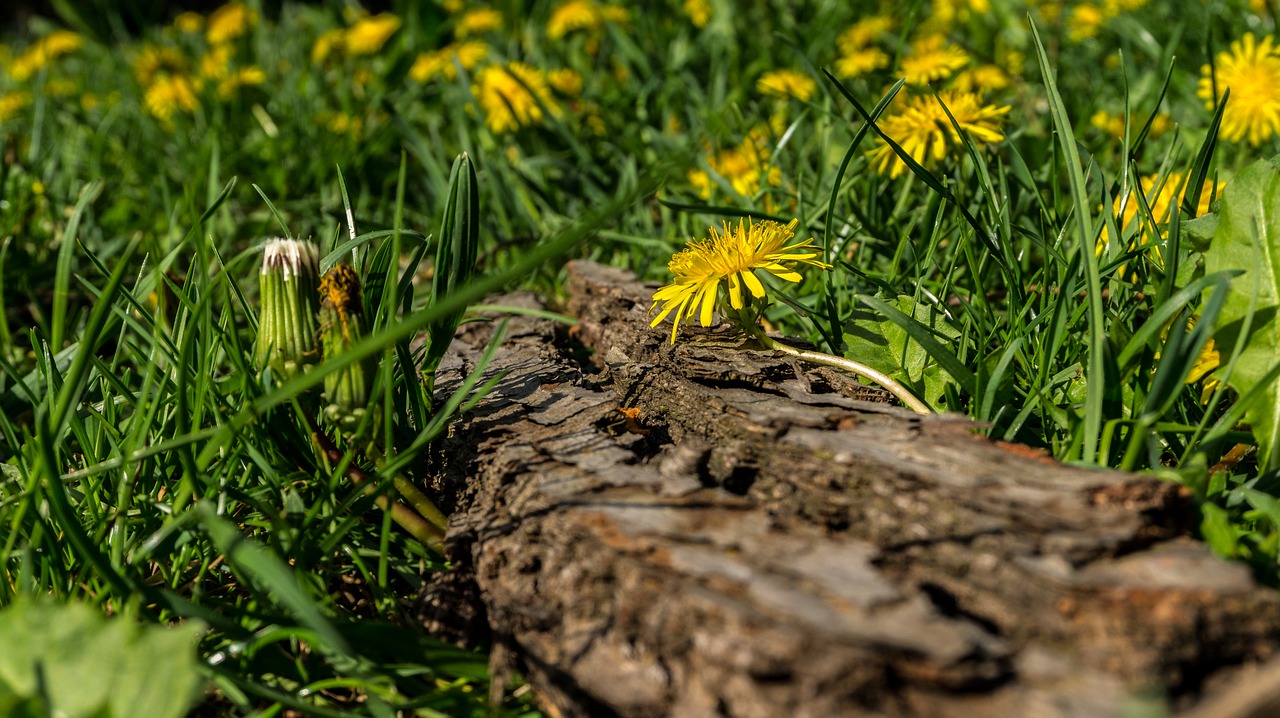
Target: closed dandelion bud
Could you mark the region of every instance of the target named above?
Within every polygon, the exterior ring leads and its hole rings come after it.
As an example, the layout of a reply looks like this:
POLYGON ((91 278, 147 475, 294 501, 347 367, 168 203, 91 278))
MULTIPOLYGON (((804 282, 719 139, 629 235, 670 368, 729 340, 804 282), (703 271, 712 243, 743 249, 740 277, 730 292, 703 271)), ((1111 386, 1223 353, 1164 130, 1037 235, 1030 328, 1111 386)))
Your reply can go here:
MULTIPOLYGON (((329 360, 342 355, 362 338, 361 288, 358 276, 350 266, 338 265, 325 274, 320 284, 320 332, 324 359, 329 360)), ((347 433, 356 429, 367 409, 369 393, 366 368, 361 362, 355 362, 339 370, 329 373, 324 380, 326 405, 324 411, 326 419, 347 433)))
POLYGON ((273 239, 266 244, 260 276, 260 317, 255 359, 261 369, 270 368, 284 377, 291 377, 316 360, 318 354, 316 315, 317 311, 318 249, 309 241, 286 239, 273 239))

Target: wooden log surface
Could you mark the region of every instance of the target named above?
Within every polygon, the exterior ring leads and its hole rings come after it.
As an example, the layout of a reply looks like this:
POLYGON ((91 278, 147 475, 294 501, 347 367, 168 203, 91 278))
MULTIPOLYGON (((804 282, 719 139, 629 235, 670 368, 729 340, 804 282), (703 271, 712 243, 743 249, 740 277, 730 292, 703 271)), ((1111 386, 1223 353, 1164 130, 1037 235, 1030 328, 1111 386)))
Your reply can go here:
MULTIPOLYGON (((1064 466, 1032 449, 988 441, 970 421, 950 415, 920 417, 886 403, 886 395, 829 369, 816 369, 753 345, 726 328, 682 330, 681 344, 669 345, 669 331, 649 329, 646 313, 653 288, 620 271, 585 262, 571 264, 567 311, 579 320, 573 329, 529 317, 516 317, 487 375, 506 372, 494 389, 459 422, 437 455, 437 491, 452 514, 447 543, 457 568, 429 588, 422 615, 428 629, 457 639, 493 641, 531 681, 552 716, 1122 716, 1151 701, 1194 715, 1246 716, 1275 698, 1274 692, 1246 700, 1237 689, 1274 653, 1280 638, 1280 594, 1255 583, 1246 567, 1219 560, 1186 534, 1193 513, 1188 496, 1175 485, 1136 475, 1064 466)), ((441 371, 441 388, 456 386, 484 350, 493 325, 468 324, 441 371)), ((504 298, 540 307, 530 294, 504 298)))

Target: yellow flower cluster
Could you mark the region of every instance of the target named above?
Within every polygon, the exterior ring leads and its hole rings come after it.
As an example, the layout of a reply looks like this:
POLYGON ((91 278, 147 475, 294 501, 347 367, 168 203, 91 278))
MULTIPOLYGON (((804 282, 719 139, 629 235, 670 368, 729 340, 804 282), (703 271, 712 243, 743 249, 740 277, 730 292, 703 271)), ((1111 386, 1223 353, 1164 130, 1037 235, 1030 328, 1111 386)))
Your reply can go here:
POLYGON ((494 31, 499 30, 503 27, 503 15, 497 10, 490 8, 477 8, 467 12, 459 17, 453 31, 456 38, 461 39, 494 31))
POLYGON ((403 24, 400 17, 387 13, 370 16, 361 12, 350 14, 350 26, 346 28, 334 28, 323 33, 313 42, 310 58, 313 64, 321 64, 336 53, 342 53, 349 57, 360 57, 378 54, 403 24))
POLYGON ((685 14, 696 28, 705 28, 710 22, 712 15, 712 8, 710 0, 684 0, 682 8, 685 14))
POLYGON ((20 112, 30 105, 32 99, 30 93, 23 91, 13 91, 0 96, 0 124, 10 120, 18 116, 20 112))
POLYGON ((211 45, 217 45, 231 42, 247 34, 256 24, 258 20, 257 12, 242 2, 233 2, 222 6, 214 11, 208 18, 206 29, 206 40, 211 45))
MULTIPOLYGON (((782 182, 781 169, 771 163, 771 151, 768 144, 768 133, 764 127, 752 129, 737 147, 726 149, 707 158, 711 169, 730 184, 735 192, 745 197, 753 197, 760 189, 763 181, 772 186, 780 186, 782 182)), ((715 183, 709 174, 702 170, 691 170, 687 177, 703 199, 709 200, 712 196, 715 183)))
POLYGON ((1259 43, 1252 33, 1246 33, 1240 40, 1232 42, 1228 50, 1218 53, 1213 66, 1207 64, 1203 66, 1197 94, 1205 103, 1206 108, 1213 109, 1226 88, 1231 90, 1230 98, 1222 118, 1221 137, 1231 141, 1246 139, 1255 147, 1280 132, 1280 48, 1276 45, 1272 36, 1267 36, 1259 43))
MULTIPOLYGON (((1124 115, 1120 114, 1112 114, 1104 110, 1098 110, 1090 117, 1090 124, 1112 138, 1122 139, 1126 128, 1124 115)), ((1153 138, 1163 135, 1173 127, 1173 120, 1166 114, 1160 113, 1152 121, 1149 136, 1153 138)), ((1141 129, 1141 125, 1135 125, 1132 130, 1135 134, 1141 129)), ((1137 121, 1141 121, 1137 118, 1131 118, 1137 121)))
POLYGON ((757 81, 757 90, 763 94, 783 98, 791 97, 803 101, 808 101, 817 90, 817 85, 811 77, 802 72, 786 69, 765 72, 757 81))
MULTIPOLYGON (((1066 27, 1069 39, 1074 42, 1080 42, 1097 36, 1108 21, 1120 14, 1137 10, 1146 5, 1146 0, 1104 0, 1100 3, 1089 0, 1085 0, 1074 5, 1066 19, 1066 27)), ((1061 6, 1055 3, 1051 13, 1061 14, 1062 10, 1061 6)), ((1043 15, 1046 8, 1042 7, 1041 11, 1043 15)))
POLYGON ((890 64, 890 57, 886 51, 872 45, 880 36, 893 29, 894 23, 892 18, 882 15, 877 15, 862 19, 844 31, 837 39, 839 56, 835 63, 835 74, 845 78, 856 78, 886 67, 890 64))
POLYGON ((917 39, 911 44, 910 53, 900 61, 901 71, 910 85, 923 85, 947 79, 970 62, 969 54, 962 49, 949 43, 942 34, 930 34, 917 39))
POLYGON ((74 32, 59 30, 50 33, 40 38, 24 52, 12 60, 8 70, 10 75, 15 81, 24 82, 55 59, 80 49, 84 43, 83 38, 74 32))
POLYGON ((410 78, 417 82, 422 83, 440 79, 451 81, 457 79, 457 66, 468 72, 473 71, 488 55, 488 46, 481 40, 468 40, 448 45, 438 50, 420 53, 409 71, 410 78))
MULTIPOLYGON (((959 147, 961 139, 942 105, 948 109, 959 127, 967 132, 976 145, 1003 141, 1001 126, 1011 107, 989 105, 976 93, 957 90, 944 90, 936 96, 910 96, 901 107, 878 122, 879 128, 917 162, 926 167, 943 160, 947 155, 949 147, 959 147)), ((872 166, 880 173, 895 178, 908 168, 889 144, 884 143, 867 153, 872 166)))
MULTIPOLYGON (((1166 230, 1160 228, 1158 232, 1153 232, 1146 221, 1147 215, 1141 208, 1143 200, 1150 207, 1151 216, 1158 225, 1162 225, 1168 221, 1172 207, 1179 202, 1186 187, 1187 176, 1181 172, 1171 172, 1167 176, 1152 175, 1141 178, 1137 191, 1141 192, 1141 202, 1134 187, 1127 198, 1118 198, 1114 201, 1113 211, 1118 216, 1117 225, 1122 236, 1133 232, 1134 236, 1130 243, 1131 248, 1140 240, 1157 248, 1151 258, 1162 266, 1163 260, 1158 248, 1158 240, 1166 235, 1166 230), (1142 231, 1138 231, 1139 222, 1142 222, 1142 231)), ((1211 195, 1215 197, 1221 196, 1224 186, 1223 182, 1215 185, 1203 187, 1196 209, 1197 216, 1209 213, 1211 195)), ((1109 238, 1109 231, 1104 226, 1097 251, 1102 252, 1109 238)), ((1121 275, 1125 274, 1123 265, 1117 270, 1121 275)))

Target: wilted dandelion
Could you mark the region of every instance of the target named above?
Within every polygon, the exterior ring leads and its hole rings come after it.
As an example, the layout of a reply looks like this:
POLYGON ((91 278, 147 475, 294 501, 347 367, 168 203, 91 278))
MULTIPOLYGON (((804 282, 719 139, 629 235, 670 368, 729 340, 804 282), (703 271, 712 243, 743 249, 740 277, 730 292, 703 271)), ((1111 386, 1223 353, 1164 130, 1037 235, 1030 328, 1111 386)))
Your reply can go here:
POLYGON ((782 98, 791 97, 803 101, 808 101, 817 90, 816 84, 812 78, 802 72, 786 69, 765 72, 757 81, 756 86, 758 91, 764 94, 782 98))
POLYGON ((553 115, 559 114, 559 107, 551 95, 544 73, 536 68, 516 61, 503 66, 489 66, 477 73, 473 93, 485 115, 486 125, 495 133, 510 132, 525 126, 540 123, 544 117, 544 108, 553 115))
POLYGON ((969 55, 962 49, 949 43, 942 34, 930 34, 916 40, 911 46, 910 54, 901 60, 901 70, 909 84, 922 85, 948 78, 957 70, 965 66, 969 61, 969 55))
POLYGON ((257 12, 243 3, 233 2, 222 6, 215 10, 208 18, 206 30, 206 39, 210 45, 215 45, 230 42, 244 35, 256 24, 258 17, 257 12))
POLYGON ((490 8, 479 8, 469 11, 459 17, 454 28, 454 35, 460 39, 501 29, 503 25, 503 17, 500 11, 490 8))
POLYGON ((1203 66, 1197 95, 1206 102, 1206 107, 1212 109, 1226 88, 1232 91, 1222 119, 1221 136, 1234 142, 1247 137, 1250 145, 1257 146, 1280 131, 1280 55, 1272 36, 1266 36, 1260 44, 1252 33, 1246 33, 1241 40, 1232 42, 1229 49, 1218 54, 1216 58, 1216 68, 1207 64, 1203 66), (1217 94, 1214 93, 1215 73, 1217 94))
POLYGON ((354 57, 378 53, 393 34, 401 27, 402 21, 397 15, 382 13, 377 15, 363 17, 357 20, 353 26, 347 30, 343 38, 344 47, 348 55, 354 57))
POLYGON ((260 310, 256 355, 259 368, 270 368, 286 377, 294 375, 317 358, 318 265, 319 261, 318 250, 312 242, 290 239, 272 239, 265 246, 260 275, 260 310))
MULTIPOLYGON (((968 132, 975 144, 999 142, 1005 138, 1000 129, 1004 116, 1012 108, 985 104, 977 93, 949 90, 939 93, 938 97, 922 96, 908 98, 902 108, 877 124, 882 132, 899 144, 904 151, 920 164, 927 166, 946 157, 949 145, 959 143, 960 139, 942 106, 946 105, 960 127, 968 132)), ((880 173, 895 178, 902 174, 907 166, 886 142, 867 153, 872 165, 880 173)))
POLYGON ((756 222, 747 218, 734 226, 726 222, 722 232, 711 226, 708 238, 694 241, 672 258, 668 266, 675 278, 674 282, 661 288, 654 294, 651 312, 661 306, 661 310, 650 324, 655 327, 674 312, 671 342, 675 342, 680 322, 689 320, 696 311, 701 325, 708 328, 711 324, 722 281, 732 309, 744 309, 744 295, 764 300, 766 291, 755 271, 760 270, 786 281, 799 282, 802 276, 794 270, 793 265, 802 264, 824 268, 830 267, 815 258, 821 253, 811 238, 790 244, 799 223, 796 219, 785 225, 770 221, 756 222))
POLYGON ((484 60, 488 53, 488 47, 483 41, 469 40, 451 44, 439 50, 419 54, 409 72, 410 78, 417 82, 426 82, 441 78, 451 81, 457 78, 457 69, 454 63, 456 58, 458 64, 465 70, 469 72, 473 70, 484 60))

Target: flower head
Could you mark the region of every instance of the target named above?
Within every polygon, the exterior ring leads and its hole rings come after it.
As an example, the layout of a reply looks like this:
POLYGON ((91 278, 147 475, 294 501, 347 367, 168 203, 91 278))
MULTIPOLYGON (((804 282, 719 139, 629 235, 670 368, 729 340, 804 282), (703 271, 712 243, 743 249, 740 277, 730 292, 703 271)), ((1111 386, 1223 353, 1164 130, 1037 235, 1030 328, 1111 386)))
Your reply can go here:
POLYGON ((886 15, 877 15, 865 18, 857 22, 844 31, 837 39, 837 45, 842 54, 851 54, 866 47, 874 40, 884 33, 893 29, 895 19, 886 15))
POLYGON ((704 28, 709 23, 712 16, 712 6, 709 0, 684 0, 682 8, 685 14, 696 28, 704 28))
POLYGON ((853 50, 837 59, 835 65, 836 73, 845 78, 855 78, 887 67, 891 61, 888 54, 879 48, 869 47, 853 50))
MULTIPOLYGON (((771 152, 768 141, 767 128, 757 127, 749 132, 740 144, 709 156, 707 161, 712 170, 729 182, 735 192, 746 197, 755 196, 763 181, 775 187, 782 183, 781 169, 771 163, 771 152)), ((689 174, 689 180, 698 190, 703 199, 711 199, 713 183, 707 172, 693 169, 689 174)))
POLYGON ((182 74, 187 72, 188 66, 186 58, 176 49, 169 47, 149 45, 144 45, 133 63, 133 70, 138 83, 145 86, 151 84, 158 76, 165 75, 182 74))
MULTIPOLYGON (((969 133, 975 144, 1000 142, 1005 138, 999 128, 1010 107, 984 104, 980 94, 947 89, 936 97, 922 96, 909 98, 900 110, 879 122, 879 128, 916 161, 925 165, 942 160, 946 156, 948 144, 959 144, 960 138, 943 108, 944 104, 960 127, 969 133)), ((887 174, 892 178, 898 177, 907 167, 887 143, 868 152, 871 163, 881 174, 887 174)))
POLYGON ((13 60, 9 68, 9 72, 13 79, 20 82, 28 79, 54 59, 78 50, 84 43, 83 38, 76 33, 64 30, 57 30, 39 39, 24 52, 13 60))
POLYGON ((382 48, 390 37, 401 27, 402 21, 397 15, 382 13, 374 16, 361 17, 344 35, 344 47, 349 56, 358 56, 375 54, 382 48))
POLYGON ((545 74, 536 68, 517 62, 511 62, 504 66, 489 66, 478 72, 473 92, 485 114, 487 124, 492 132, 501 133, 512 131, 524 126, 541 122, 544 117, 544 108, 553 115, 558 114, 560 110, 550 92, 545 74))
POLYGON ((969 55, 962 49, 947 42, 946 38, 940 34, 931 34, 918 39, 912 43, 910 54, 901 60, 901 69, 909 84, 922 85, 948 78, 957 70, 965 66, 969 61, 969 55))
POLYGON ((779 97, 793 97, 802 101, 808 101, 817 89, 816 84, 812 78, 805 74, 797 71, 786 69, 765 72, 757 81, 757 90, 764 94, 779 97))
POLYGON ((172 25, 180 32, 190 34, 198 32, 203 28, 205 20, 203 16, 197 13, 188 11, 181 13, 174 18, 172 25))
POLYGON ((1246 137, 1251 145, 1256 146, 1280 131, 1280 50, 1274 43, 1273 36, 1266 36, 1260 44, 1252 33, 1246 33, 1242 39, 1231 43, 1229 50, 1218 53, 1215 67, 1203 65, 1197 96, 1206 101, 1206 107, 1212 109, 1224 90, 1228 88, 1232 91, 1222 119, 1222 137, 1232 141, 1238 141, 1246 137))
POLYGON ((228 99, 233 96, 242 88, 262 85, 266 79, 264 71, 256 66, 248 66, 233 71, 218 83, 217 92, 222 99, 228 99))
POLYGON ((685 248, 673 256, 668 266, 676 281, 655 291, 651 313, 661 305, 661 310, 650 324, 655 327, 675 310, 671 340, 673 344, 681 321, 688 321, 696 310, 702 327, 710 326, 721 283, 725 284, 732 309, 743 309, 749 298, 764 299, 767 291, 755 271, 762 270, 784 281, 799 282, 802 276, 791 266, 798 263, 824 268, 830 267, 817 259, 821 252, 811 238, 790 244, 799 223, 796 219, 785 225, 770 221, 757 222, 748 219, 733 226, 726 222, 721 231, 709 227, 710 237, 693 241, 685 248), (749 297, 744 302, 744 286, 749 297))
POLYGON ((285 376, 293 375, 315 360, 317 352, 316 317, 318 306, 317 286, 319 258, 316 246, 312 242, 290 239, 272 239, 265 248, 260 276, 260 316, 256 355, 259 368, 271 367, 285 376))
POLYGON ((218 8, 209 16, 206 29, 206 38, 210 45, 215 45, 230 42, 246 34, 250 28, 256 24, 258 17, 256 11, 241 2, 232 2, 218 8))
POLYGON ((438 50, 419 54, 409 72, 410 78, 417 82, 427 82, 440 78, 451 81, 457 78, 457 68, 454 63, 456 58, 458 64, 468 72, 474 70, 487 55, 488 47, 484 42, 475 39, 451 44, 438 50))
POLYGON ((0 96, 0 124, 14 118, 31 103, 32 99, 30 93, 23 91, 13 91, 0 96))
MULTIPOLYGON (((319 312, 319 328, 324 360, 333 359, 349 351, 363 336, 363 323, 360 280, 355 271, 347 265, 337 265, 324 275, 319 286, 320 307, 319 312)), ((367 376, 373 368, 366 363, 356 362, 324 376, 325 417, 345 432, 353 431, 361 422, 366 412, 369 399, 367 376)))
POLYGON ((145 109, 168 128, 176 112, 193 113, 199 105, 197 94, 200 85, 187 75, 161 75, 145 89, 143 98, 145 109))
POLYGON ((454 28, 454 35, 460 39, 473 35, 482 34, 503 28, 503 17, 501 12, 491 8, 478 8, 469 11, 459 17, 454 28))

